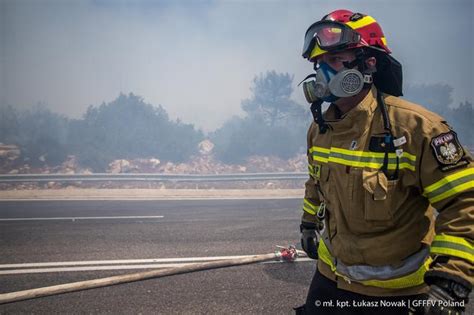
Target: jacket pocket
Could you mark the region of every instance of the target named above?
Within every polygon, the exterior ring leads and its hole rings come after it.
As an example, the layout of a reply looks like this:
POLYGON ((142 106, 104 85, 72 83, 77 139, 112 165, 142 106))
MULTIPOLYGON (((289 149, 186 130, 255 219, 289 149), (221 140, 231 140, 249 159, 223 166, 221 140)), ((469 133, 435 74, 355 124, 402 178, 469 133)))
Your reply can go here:
POLYGON ((368 221, 379 221, 375 223, 383 223, 383 221, 390 223, 393 219, 393 196, 398 180, 394 181, 389 181, 384 173, 379 170, 363 170, 362 179, 365 192, 364 199, 364 219, 368 221))

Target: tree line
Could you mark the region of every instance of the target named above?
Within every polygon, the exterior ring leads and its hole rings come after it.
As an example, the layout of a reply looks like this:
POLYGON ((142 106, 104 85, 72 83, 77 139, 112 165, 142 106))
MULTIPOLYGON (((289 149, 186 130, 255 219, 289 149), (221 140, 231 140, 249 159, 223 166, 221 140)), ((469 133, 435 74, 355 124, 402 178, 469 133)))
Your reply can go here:
POLYGON ((24 159, 32 166, 39 166, 43 163, 50 165, 55 165, 62 162, 69 155, 76 155, 79 163, 96 171, 104 171, 112 160, 157 157, 167 160, 182 161, 194 153, 197 143, 202 140, 204 136, 202 132, 196 129, 193 125, 171 120, 162 106, 153 106, 144 102, 142 98, 132 93, 128 95, 121 94, 112 102, 95 107, 91 105, 81 119, 70 119, 52 112, 42 105, 38 105, 28 110, 20 111, 10 106, 1 108, 0 142, 19 145, 24 159))
MULTIPOLYGON (((254 78, 251 89, 251 98, 241 101, 241 108, 245 113, 244 117, 235 116, 229 119, 219 129, 206 134, 193 125, 170 119, 164 107, 145 103, 141 97, 131 93, 127 95, 121 94, 113 101, 96 106, 90 106, 80 119, 71 119, 53 112, 43 105, 39 105, 23 110, 0 103, 0 142, 6 144, 16 144, 21 148, 23 162, 33 166, 58 165, 69 155, 75 155, 81 165, 97 172, 103 172, 111 161, 118 159, 151 158, 158 158, 165 161, 184 162, 198 152, 198 143, 208 137, 215 145, 214 153, 218 159, 226 163, 239 163, 253 155, 276 156, 283 159, 287 159, 306 150, 306 133, 312 119, 309 107, 298 103, 291 99, 294 78, 289 74, 270 71, 254 78)), ((474 148, 474 141, 470 135, 470 127, 473 116, 473 108, 471 103, 465 102, 454 108, 447 106, 452 103, 451 95, 453 89, 449 85, 436 84, 428 85, 408 86, 405 91, 406 99, 420 104, 444 116, 458 133, 462 143, 470 148, 474 148)))

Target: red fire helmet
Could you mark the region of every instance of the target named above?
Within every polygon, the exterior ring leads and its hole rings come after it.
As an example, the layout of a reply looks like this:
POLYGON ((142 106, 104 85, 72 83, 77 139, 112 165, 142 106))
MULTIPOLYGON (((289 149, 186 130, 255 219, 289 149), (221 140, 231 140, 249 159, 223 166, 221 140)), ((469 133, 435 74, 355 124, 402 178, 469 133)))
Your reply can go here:
POLYGON ((371 47, 383 51, 389 55, 391 52, 387 45, 386 39, 380 26, 374 18, 368 15, 359 13, 354 13, 348 10, 336 10, 326 15, 319 21, 311 25, 306 32, 303 50, 303 57, 313 62, 322 55, 330 51, 337 51, 362 47, 371 47))

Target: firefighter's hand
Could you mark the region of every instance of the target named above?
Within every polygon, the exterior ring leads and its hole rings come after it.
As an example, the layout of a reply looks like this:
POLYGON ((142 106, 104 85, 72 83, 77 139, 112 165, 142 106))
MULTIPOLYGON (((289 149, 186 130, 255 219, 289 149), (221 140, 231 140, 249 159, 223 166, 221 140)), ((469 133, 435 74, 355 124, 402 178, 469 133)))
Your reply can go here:
POLYGON ((318 259, 317 247, 316 232, 316 224, 306 222, 302 222, 300 226, 301 238, 301 245, 303 250, 305 251, 309 258, 316 259, 318 259))
POLYGON ((430 284, 430 290, 425 295, 425 300, 416 308, 411 309, 411 314, 428 315, 460 315, 464 314, 465 308, 468 302, 468 295, 458 296, 455 291, 451 290, 452 286, 456 287, 458 284, 453 281, 443 279, 443 282, 439 282, 436 284, 430 284))

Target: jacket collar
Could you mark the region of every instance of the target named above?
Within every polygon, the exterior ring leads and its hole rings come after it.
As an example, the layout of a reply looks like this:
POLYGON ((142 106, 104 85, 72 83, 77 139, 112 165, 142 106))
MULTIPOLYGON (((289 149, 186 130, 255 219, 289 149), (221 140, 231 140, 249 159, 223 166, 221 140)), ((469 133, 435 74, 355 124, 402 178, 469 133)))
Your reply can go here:
POLYGON ((339 111, 335 104, 331 104, 328 109, 324 114, 325 121, 335 133, 349 133, 353 134, 355 133, 360 135, 370 127, 374 113, 377 108, 377 90, 373 85, 370 90, 362 101, 355 107, 338 119, 337 115, 339 111))

